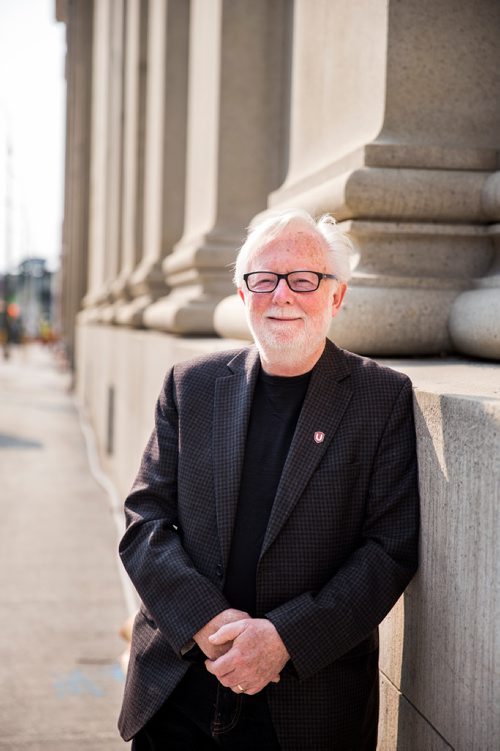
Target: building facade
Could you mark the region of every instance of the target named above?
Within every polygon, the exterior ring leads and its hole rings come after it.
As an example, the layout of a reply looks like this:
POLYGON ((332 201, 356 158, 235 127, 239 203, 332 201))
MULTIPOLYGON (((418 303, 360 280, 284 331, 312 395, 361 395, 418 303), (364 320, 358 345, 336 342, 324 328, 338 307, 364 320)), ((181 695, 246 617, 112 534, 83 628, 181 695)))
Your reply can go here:
POLYGON ((203 0, 57 0, 57 16, 67 27, 67 128, 62 310, 68 351, 75 368, 78 396, 90 414, 106 470, 123 495, 128 490, 152 425, 153 407, 166 369, 176 361, 204 352, 240 346, 251 338, 232 284, 230 266, 252 218, 275 207, 300 206, 316 214, 331 212, 354 240, 353 276, 344 307, 332 324, 330 336, 340 346, 380 359, 409 374, 414 383, 422 497, 422 560, 418 576, 382 626, 380 749, 492 749, 499 746, 498 656, 495 650, 499 558, 496 548, 500 486, 500 125, 500 3, 489 0, 203 0))

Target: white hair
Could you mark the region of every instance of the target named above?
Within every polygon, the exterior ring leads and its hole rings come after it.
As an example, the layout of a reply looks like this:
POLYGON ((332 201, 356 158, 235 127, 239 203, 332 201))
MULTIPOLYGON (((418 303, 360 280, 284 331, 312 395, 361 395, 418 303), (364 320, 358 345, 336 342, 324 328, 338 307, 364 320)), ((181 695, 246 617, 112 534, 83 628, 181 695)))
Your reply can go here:
POLYGON ((316 237, 326 250, 332 266, 332 272, 337 278, 339 282, 347 282, 351 275, 351 265, 350 260, 354 253, 354 248, 351 239, 339 229, 334 218, 328 214, 324 214, 317 221, 306 211, 302 209, 285 209, 272 212, 266 212, 264 218, 250 224, 246 240, 240 248, 235 262, 233 279, 236 286, 241 287, 243 283, 243 275, 246 271, 251 257, 253 253, 287 230, 293 225, 297 225, 306 230, 311 236, 316 237))

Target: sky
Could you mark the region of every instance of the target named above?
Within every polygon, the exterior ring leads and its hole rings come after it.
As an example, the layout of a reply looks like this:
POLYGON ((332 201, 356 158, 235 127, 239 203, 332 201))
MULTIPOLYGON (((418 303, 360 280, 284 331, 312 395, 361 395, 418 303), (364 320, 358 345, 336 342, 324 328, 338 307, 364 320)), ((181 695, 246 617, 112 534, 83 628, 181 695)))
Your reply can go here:
POLYGON ((64 183, 65 111, 66 88, 64 74, 66 45, 65 24, 55 21, 55 0, 0 0, 0 272, 5 270, 8 263, 12 272, 25 257, 37 256, 46 258, 50 269, 58 268, 61 249, 64 183))

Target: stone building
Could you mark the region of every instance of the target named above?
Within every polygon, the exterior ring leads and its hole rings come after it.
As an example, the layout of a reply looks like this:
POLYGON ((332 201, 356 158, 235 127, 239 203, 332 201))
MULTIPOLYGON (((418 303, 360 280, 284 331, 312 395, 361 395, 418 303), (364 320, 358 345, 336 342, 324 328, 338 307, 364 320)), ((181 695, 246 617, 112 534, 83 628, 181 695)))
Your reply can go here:
POLYGON ((65 213, 63 236, 63 314, 67 347, 76 371, 77 392, 92 420, 105 469, 122 494, 128 490, 152 424, 154 403, 168 366, 201 352, 233 347, 250 338, 228 269, 252 217, 273 207, 301 206, 316 214, 329 210, 352 236, 358 251, 345 307, 332 323, 331 338, 343 347, 381 359, 410 374, 414 383, 422 497, 421 571, 382 627, 380 749, 491 749, 500 747, 498 661, 494 631, 498 617, 498 518, 500 475, 500 355, 500 3, 493 0, 160 0, 57 0, 57 16, 67 27, 67 127, 65 213))

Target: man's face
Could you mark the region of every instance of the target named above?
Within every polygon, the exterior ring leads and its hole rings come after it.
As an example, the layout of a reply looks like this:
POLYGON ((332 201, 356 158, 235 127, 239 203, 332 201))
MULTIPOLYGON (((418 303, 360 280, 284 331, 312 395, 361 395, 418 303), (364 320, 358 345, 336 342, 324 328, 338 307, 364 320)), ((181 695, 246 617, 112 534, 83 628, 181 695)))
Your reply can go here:
MULTIPOLYGON (((285 279, 281 279, 276 289, 270 293, 251 293, 244 284, 238 291, 245 305, 248 323, 265 361, 271 365, 276 362, 295 363, 311 361, 311 368, 323 351, 326 337, 332 317, 338 312, 347 286, 334 280, 323 279, 316 291, 303 293, 292 292, 285 279)), ((325 273, 332 273, 327 252, 318 239, 305 230, 289 229, 252 254, 246 271, 272 271, 278 273, 286 273, 298 270, 307 270, 325 273)))

